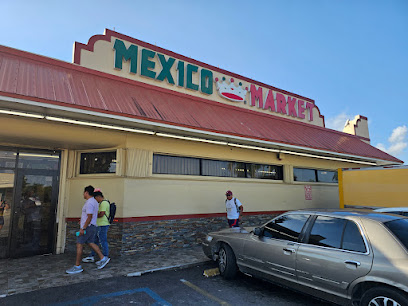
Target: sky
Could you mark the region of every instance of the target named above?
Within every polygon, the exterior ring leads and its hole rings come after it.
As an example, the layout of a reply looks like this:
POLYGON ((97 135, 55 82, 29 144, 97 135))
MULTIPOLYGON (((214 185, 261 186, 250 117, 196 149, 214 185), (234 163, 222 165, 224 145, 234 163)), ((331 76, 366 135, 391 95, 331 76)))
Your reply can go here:
POLYGON ((103 34, 105 27, 118 32, 263 83, 313 99, 325 119, 326 127, 341 131, 346 121, 360 115, 368 118, 370 139, 372 145, 408 163, 408 0, 254 0, 249 1, 235 0, 200 0, 110 1, 104 0, 72 1, 10 1, 0 0, 0 8, 3 13, 0 23, 2 30, 0 44, 72 63, 72 49, 75 41, 86 43, 92 35, 103 34))

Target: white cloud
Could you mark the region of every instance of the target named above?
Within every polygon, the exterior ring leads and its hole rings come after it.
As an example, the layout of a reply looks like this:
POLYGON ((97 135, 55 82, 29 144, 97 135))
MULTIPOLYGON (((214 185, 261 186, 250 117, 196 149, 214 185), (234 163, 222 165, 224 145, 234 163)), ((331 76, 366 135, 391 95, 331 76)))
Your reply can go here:
POLYGON ((376 147, 381 150, 386 152, 394 156, 398 156, 403 154, 405 149, 408 147, 408 130, 407 126, 403 125, 396 128, 392 131, 391 135, 388 139, 389 144, 388 148, 383 144, 382 143, 378 143, 376 147))
POLYGON ((400 126, 394 129, 391 135, 388 140, 390 143, 394 143, 403 142, 406 138, 408 133, 408 129, 407 126, 403 125, 405 126, 400 126))
POLYGON ((351 120, 356 116, 352 116, 343 112, 338 115, 334 117, 327 118, 325 123, 326 127, 332 129, 340 131, 343 131, 345 124, 347 120, 351 120))

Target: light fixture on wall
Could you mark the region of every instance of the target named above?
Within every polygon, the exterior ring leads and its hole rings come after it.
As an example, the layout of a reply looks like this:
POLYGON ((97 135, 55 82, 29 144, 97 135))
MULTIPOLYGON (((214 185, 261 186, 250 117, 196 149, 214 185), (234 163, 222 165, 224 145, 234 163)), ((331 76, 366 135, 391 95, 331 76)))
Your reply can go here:
POLYGON ((33 118, 43 119, 44 117, 45 116, 41 115, 29 113, 14 111, 4 110, 0 110, 0 114, 4 114, 11 115, 19 116, 33 118))
POLYGON ((247 145, 243 145, 232 143, 228 143, 228 146, 236 147, 240 148, 256 150, 271 152, 279 152, 279 150, 277 149, 273 149, 261 147, 251 146, 247 145))
POLYGON ((91 122, 82 121, 63 118, 50 116, 46 116, 45 119, 52 121, 67 123, 85 126, 96 127, 114 130, 124 131, 136 133, 147 134, 153 135, 155 133, 152 131, 142 130, 117 126, 112 125, 102 124, 91 122))
POLYGON ((217 141, 199 138, 185 136, 181 136, 172 134, 162 133, 156 133, 155 135, 157 136, 171 138, 185 140, 200 142, 210 143, 212 144, 225 145, 229 144, 227 142, 217 141))
POLYGON ((311 154, 297 152, 281 150, 280 153, 284 153, 294 155, 306 157, 331 160, 335 161, 348 162, 361 164, 372 165, 376 165, 376 163, 370 162, 360 161, 356 160, 346 159, 334 157, 322 156, 311 154))

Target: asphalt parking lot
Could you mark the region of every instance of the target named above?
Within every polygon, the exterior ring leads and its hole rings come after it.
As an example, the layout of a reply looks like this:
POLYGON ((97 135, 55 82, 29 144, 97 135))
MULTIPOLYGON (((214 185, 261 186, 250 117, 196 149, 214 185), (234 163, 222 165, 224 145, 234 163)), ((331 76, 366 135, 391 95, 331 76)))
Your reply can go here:
POLYGON ((207 277, 203 276, 204 271, 215 267, 214 263, 210 262, 184 269, 177 269, 147 273, 140 276, 130 277, 123 276, 81 283, 72 285, 41 290, 9 296, 0 300, 0 304, 7 305, 102 305, 123 304, 146 305, 283 305, 287 306, 296 305, 308 306, 317 305, 333 305, 303 294, 299 293, 259 280, 240 274, 236 279, 228 281, 219 276, 207 277))

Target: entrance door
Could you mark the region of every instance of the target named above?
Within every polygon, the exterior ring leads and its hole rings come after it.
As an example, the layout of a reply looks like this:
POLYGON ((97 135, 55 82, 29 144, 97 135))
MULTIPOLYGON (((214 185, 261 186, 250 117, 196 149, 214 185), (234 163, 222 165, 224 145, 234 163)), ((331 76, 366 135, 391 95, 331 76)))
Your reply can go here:
POLYGON ((14 199, 12 209, 11 237, 10 250, 10 257, 15 258, 41 254, 52 253, 54 248, 55 241, 56 223, 56 212, 58 192, 58 171, 52 170, 26 169, 19 169, 16 176, 14 199))

